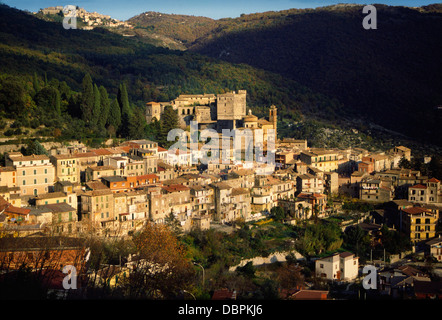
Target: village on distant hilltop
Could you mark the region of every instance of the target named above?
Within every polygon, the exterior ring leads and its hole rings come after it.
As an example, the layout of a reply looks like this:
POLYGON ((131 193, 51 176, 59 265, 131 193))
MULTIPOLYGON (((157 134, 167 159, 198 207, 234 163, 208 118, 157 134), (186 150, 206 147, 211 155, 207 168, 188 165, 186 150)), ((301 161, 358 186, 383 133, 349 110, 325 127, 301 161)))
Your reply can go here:
MULTIPOLYGON (((113 18, 109 15, 105 15, 95 12, 89 12, 84 9, 77 6, 75 14, 77 18, 84 22, 85 26, 81 27, 81 29, 86 30, 91 30, 97 27, 105 27, 114 28, 118 27, 133 28, 133 27, 130 23, 118 20, 113 18)), ((42 9, 40 9, 38 13, 42 13, 44 15, 60 15, 64 16, 64 6, 55 6, 53 7, 49 7, 42 9)))

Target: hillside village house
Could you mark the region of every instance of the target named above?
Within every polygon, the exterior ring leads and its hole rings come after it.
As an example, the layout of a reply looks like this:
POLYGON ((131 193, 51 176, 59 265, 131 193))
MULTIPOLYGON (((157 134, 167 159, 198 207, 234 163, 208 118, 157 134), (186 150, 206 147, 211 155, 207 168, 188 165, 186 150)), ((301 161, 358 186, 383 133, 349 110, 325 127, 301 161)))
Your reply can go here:
POLYGON ((283 199, 278 201, 278 205, 283 208, 287 215, 295 219, 303 220, 310 219, 313 214, 313 207, 311 203, 306 199, 298 199, 283 199))
POLYGON ((114 213, 115 219, 119 222, 116 226, 117 230, 120 234, 125 234, 130 231, 140 228, 143 224, 149 217, 149 208, 148 197, 146 193, 139 191, 130 191, 132 192, 116 193, 113 195, 114 203, 114 213))
POLYGON ((304 192, 317 193, 323 193, 324 191, 324 183, 322 178, 312 174, 306 173, 307 174, 298 175, 296 178, 296 189, 298 193, 304 192))
POLYGON ((124 169, 122 168, 119 169, 115 167, 107 165, 102 165, 104 166, 88 166, 85 170, 85 182, 92 181, 97 181, 104 177, 117 176, 124 176, 124 169))
POLYGON ((28 196, 43 194, 51 191, 55 181, 55 170, 48 156, 44 155, 38 155, 24 156, 20 153, 9 153, 5 159, 6 165, 15 167, 17 171, 17 185, 20 187, 21 195, 28 196))
MULTIPOLYGON (((388 155, 382 154, 371 154, 362 158, 362 162, 367 163, 369 163, 373 166, 369 166, 373 171, 378 172, 385 170, 390 169, 394 166, 392 164, 392 160, 388 155)), ((372 172, 367 172, 370 173, 372 172)))
POLYGON ((310 204, 311 210, 312 215, 316 215, 318 217, 322 217, 326 216, 327 201, 327 197, 325 194, 311 193, 301 193, 297 195, 297 199, 308 202, 310 204))
POLYGON ((422 184, 418 184, 408 187, 408 201, 413 202, 426 204, 437 203, 442 203, 442 192, 441 183, 439 179, 431 178, 426 183, 422 184))
POLYGON ((195 185, 190 187, 190 192, 192 199, 193 205, 193 209, 192 207, 193 213, 197 216, 201 216, 212 215, 214 212, 215 206, 214 193, 214 189, 208 186, 204 185, 195 185))
POLYGON ((75 155, 69 154, 60 154, 58 155, 51 155, 50 158, 51 163, 54 165, 55 171, 56 181, 69 181, 75 183, 80 183, 80 170, 79 159, 75 155))
POLYGON ((52 212, 52 218, 51 227, 54 233, 60 235, 64 234, 65 235, 71 235, 77 232, 76 223, 78 220, 77 210, 71 206, 66 203, 55 203, 51 204, 47 204, 42 207, 46 208, 52 212))
POLYGON ((430 240, 425 243, 427 247, 427 252, 439 262, 442 262, 442 237, 440 233, 439 236, 435 238, 430 240))
POLYGON ((336 171, 338 168, 338 163, 339 157, 337 152, 333 150, 319 149, 311 149, 308 151, 305 150, 300 153, 300 160, 310 166, 319 169, 324 172, 336 171))
POLYGON ((71 206, 75 209, 77 209, 78 203, 77 199, 77 195, 76 193, 54 192, 50 192, 52 193, 48 193, 40 195, 34 198, 36 207, 37 206, 41 206, 51 204, 65 203, 71 206))
POLYGON ((93 230, 108 229, 112 229, 115 220, 114 213, 114 205, 113 195, 114 193, 110 190, 97 190, 93 191, 87 191, 80 193, 80 207, 79 211, 80 215, 80 220, 84 222, 90 226, 93 230))
POLYGON ((17 177, 16 172, 17 174, 16 168, 12 166, 9 166, 5 167, 0 167, 0 188, 1 186, 10 187, 15 187, 17 184, 17 177))
POLYGON ((351 281, 356 279, 358 275, 359 262, 358 264, 359 258, 352 253, 348 252, 344 252, 342 253, 336 253, 330 256, 316 260, 315 263, 315 272, 318 277, 329 280, 347 281, 351 281))
POLYGON ((389 151, 393 154, 397 154, 401 159, 402 157, 409 161, 411 160, 411 149, 408 148, 404 146, 397 146, 392 149, 389 151))
POLYGON ((362 179, 359 183, 359 199, 366 201, 381 202, 387 202, 393 199, 394 193, 394 189, 391 183, 391 179, 389 179, 370 176, 362 179))

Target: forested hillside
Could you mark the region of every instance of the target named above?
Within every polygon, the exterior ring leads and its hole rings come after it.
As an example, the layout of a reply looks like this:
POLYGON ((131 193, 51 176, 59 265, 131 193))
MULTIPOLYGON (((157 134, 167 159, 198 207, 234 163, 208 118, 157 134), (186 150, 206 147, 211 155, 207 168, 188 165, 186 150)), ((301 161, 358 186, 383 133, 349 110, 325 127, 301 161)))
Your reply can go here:
POLYGON ((415 9, 377 5, 378 26, 377 30, 365 30, 362 26, 363 17, 362 6, 336 6, 304 10, 291 10, 248 15, 227 21, 190 46, 189 50, 235 63, 242 63, 278 73, 337 100, 342 104, 346 113, 416 138, 441 145, 442 132, 440 127, 442 98, 442 43, 440 39, 442 32, 442 5, 433 5, 415 9))
MULTIPOLYGON (((220 93, 233 90, 244 89, 248 91, 248 105, 255 113, 265 116, 270 105, 277 104, 282 118, 299 120, 302 112, 317 112, 328 108, 334 114, 340 110, 339 103, 279 75, 242 64, 234 64, 193 53, 168 50, 132 40, 101 29, 89 31, 79 30, 65 30, 60 23, 44 21, 24 12, 2 5, 0 12, 0 110, 3 121, 3 129, 12 135, 33 129, 38 130, 39 134, 62 139, 102 138, 115 136, 128 137, 144 137, 149 130, 130 130, 122 124, 116 127, 105 121, 99 127, 91 116, 95 104, 111 105, 117 101, 120 108, 120 113, 139 114, 147 101, 170 101, 182 93, 220 93), (129 107, 125 109, 121 102, 121 90, 126 90, 129 107), (9 127, 12 118, 16 123, 9 127)), ((102 114, 96 106, 95 114, 102 114)), ((132 126, 133 122, 128 118, 127 122, 132 126)), ((138 122, 140 128, 146 125, 138 122)))

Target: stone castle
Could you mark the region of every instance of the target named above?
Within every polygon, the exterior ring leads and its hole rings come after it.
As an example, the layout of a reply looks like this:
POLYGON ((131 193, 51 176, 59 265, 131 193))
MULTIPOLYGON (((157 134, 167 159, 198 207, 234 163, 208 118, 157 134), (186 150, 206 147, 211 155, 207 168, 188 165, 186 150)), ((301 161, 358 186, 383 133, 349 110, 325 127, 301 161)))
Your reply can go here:
POLYGON ((150 102, 146 104, 146 117, 147 123, 151 123, 155 117, 159 121, 166 106, 171 106, 177 111, 181 127, 184 128, 189 125, 191 121, 197 121, 200 129, 211 128, 219 132, 223 129, 264 129, 262 130, 272 129, 277 130, 277 109, 273 104, 269 110, 269 115, 268 119, 258 117, 252 114, 251 110, 247 113, 246 97, 247 93, 246 90, 239 90, 217 95, 213 94, 190 95, 184 94, 169 102, 150 102))

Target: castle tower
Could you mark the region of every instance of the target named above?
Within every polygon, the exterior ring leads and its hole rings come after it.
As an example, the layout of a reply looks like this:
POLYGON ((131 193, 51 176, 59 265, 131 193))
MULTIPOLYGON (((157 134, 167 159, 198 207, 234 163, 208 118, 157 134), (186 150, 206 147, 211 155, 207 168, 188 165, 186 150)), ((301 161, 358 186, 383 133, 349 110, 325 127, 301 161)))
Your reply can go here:
POLYGON ((275 129, 275 135, 277 131, 277 109, 275 105, 273 105, 270 107, 269 114, 269 123, 270 121, 273 125, 274 131, 275 129))

